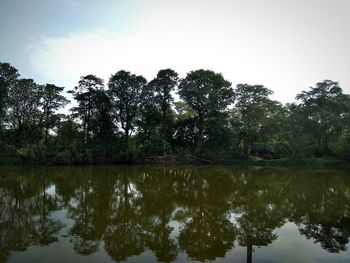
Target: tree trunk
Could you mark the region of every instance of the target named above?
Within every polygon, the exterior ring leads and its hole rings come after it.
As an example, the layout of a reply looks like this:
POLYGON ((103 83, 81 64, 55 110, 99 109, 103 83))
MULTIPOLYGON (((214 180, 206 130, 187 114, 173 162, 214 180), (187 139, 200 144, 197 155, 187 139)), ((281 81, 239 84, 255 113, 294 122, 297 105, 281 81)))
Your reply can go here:
POLYGON ((162 111, 162 124, 163 146, 163 155, 165 158, 166 154, 166 113, 167 107, 163 105, 165 104, 163 102, 162 111))
POLYGON ((90 136, 90 134, 89 133, 91 128, 90 126, 91 110, 91 95, 89 96, 88 105, 87 119, 87 123, 86 138, 86 139, 87 144, 90 136))
POLYGON ((125 153, 127 160, 129 157, 128 158, 129 145, 129 128, 126 128, 125 131, 125 153))
POLYGON ((87 143, 87 114, 85 114, 83 127, 84 133, 84 149, 87 143))
POLYGON ((200 114, 198 115, 199 119, 198 128, 199 129, 198 136, 197 148, 197 152, 200 152, 202 148, 203 142, 203 124, 204 118, 202 114, 200 114))
POLYGON ((48 138, 49 127, 48 120, 49 116, 48 111, 46 115, 45 126, 45 146, 47 146, 48 138))
POLYGON ((247 263, 252 263, 252 254, 253 250, 252 247, 252 243, 250 237, 248 237, 247 240, 247 263))

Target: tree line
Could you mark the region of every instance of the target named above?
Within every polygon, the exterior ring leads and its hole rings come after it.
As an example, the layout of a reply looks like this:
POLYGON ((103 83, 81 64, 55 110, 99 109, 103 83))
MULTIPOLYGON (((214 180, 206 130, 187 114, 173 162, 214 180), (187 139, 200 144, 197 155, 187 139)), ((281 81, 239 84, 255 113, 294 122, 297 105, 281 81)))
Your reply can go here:
POLYGON ((270 98, 273 91, 262 85, 239 84, 235 87, 219 73, 203 69, 192 71, 182 78, 172 69, 161 69, 155 78, 148 82, 143 76, 122 70, 110 76, 108 83, 93 74, 82 76, 76 86, 68 91, 74 100, 69 114, 63 114, 61 110, 70 103, 64 94, 64 87, 59 87, 53 84, 39 85, 31 79, 21 78, 17 69, 7 63, 0 63, 0 154, 1 158, 18 157, 27 162, 34 163, 74 164, 79 163, 113 163, 140 162, 151 156, 175 157, 179 159, 189 155, 219 162, 256 158, 265 159, 325 157, 348 160, 350 156, 350 95, 344 94, 338 82, 325 80, 298 94, 295 102, 284 105, 270 98), (175 93, 179 99, 174 100, 175 93))

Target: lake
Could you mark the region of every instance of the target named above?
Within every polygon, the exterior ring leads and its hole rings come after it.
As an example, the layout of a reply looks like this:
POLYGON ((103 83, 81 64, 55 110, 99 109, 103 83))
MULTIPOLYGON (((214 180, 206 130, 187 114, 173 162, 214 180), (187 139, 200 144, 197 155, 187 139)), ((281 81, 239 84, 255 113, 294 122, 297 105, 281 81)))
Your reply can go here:
POLYGON ((99 167, 0 167, 0 262, 114 262, 118 261, 137 262, 201 262, 205 261, 224 262, 349 262, 350 210, 350 172, 343 170, 314 170, 258 168, 241 168, 226 166, 179 166, 173 167, 143 166, 117 166, 99 167))

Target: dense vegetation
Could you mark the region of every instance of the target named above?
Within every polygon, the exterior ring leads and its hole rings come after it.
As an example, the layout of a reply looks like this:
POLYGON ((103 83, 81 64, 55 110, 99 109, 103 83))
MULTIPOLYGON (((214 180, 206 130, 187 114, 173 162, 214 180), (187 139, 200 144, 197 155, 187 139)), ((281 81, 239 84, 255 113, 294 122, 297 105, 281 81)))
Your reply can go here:
POLYGON ((344 94, 338 83, 330 80, 325 80, 297 95, 295 103, 284 105, 270 98, 272 91, 262 85, 239 84, 235 88, 219 73, 203 69, 189 72, 185 78, 180 79, 175 71, 168 69, 160 70, 155 78, 148 82, 144 77, 122 70, 112 75, 106 86, 101 78, 94 75, 82 76, 76 87, 69 91, 74 100, 69 115, 62 114, 62 110, 69 102, 64 95, 64 88, 51 84, 39 85, 31 79, 20 78, 19 71, 7 63, 0 63, 0 155, 2 160, 18 157, 29 163, 48 163, 63 164, 140 162, 151 156, 175 157, 179 159, 192 156, 215 161, 229 161, 254 158, 269 159, 289 158, 300 159, 313 157, 332 158, 346 160, 350 160, 350 95, 344 94), (174 100, 175 93, 179 99, 174 100))

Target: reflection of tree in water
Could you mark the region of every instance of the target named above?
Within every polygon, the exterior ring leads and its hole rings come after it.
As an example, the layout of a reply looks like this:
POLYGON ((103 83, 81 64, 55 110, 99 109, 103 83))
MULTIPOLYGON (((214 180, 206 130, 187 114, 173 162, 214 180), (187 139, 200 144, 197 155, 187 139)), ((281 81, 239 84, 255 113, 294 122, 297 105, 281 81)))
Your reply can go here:
POLYGON ((150 172, 146 172, 136 181, 138 192, 139 190, 142 197, 137 201, 141 208, 142 220, 142 224, 143 228, 146 233, 145 238, 145 246, 146 246, 155 253, 158 261, 163 262, 171 262, 175 260, 177 256, 178 248, 176 241, 170 235, 174 228, 169 226, 169 223, 172 217, 172 213, 175 207, 173 198, 174 198, 173 188, 175 180, 169 170, 165 169, 157 169, 150 172))
POLYGON ((96 251, 98 247, 100 241, 97 236, 96 238, 94 226, 92 222, 92 217, 93 207, 89 206, 92 204, 92 199, 88 200, 89 198, 89 190, 83 186, 83 189, 79 189, 77 194, 78 202, 77 207, 70 207, 69 212, 70 217, 74 220, 74 224, 70 231, 71 240, 74 244, 74 250, 80 254, 84 255, 88 255, 96 251))
POLYGON ((323 248, 332 253, 335 253, 346 250, 346 246, 349 242, 350 230, 350 219, 344 217, 332 222, 322 223, 316 224, 318 223, 312 223, 308 221, 299 226, 299 230, 301 234, 305 235, 308 239, 313 238, 315 243, 320 243, 323 248))
POLYGON ((56 235, 61 228, 62 228, 62 224, 58 221, 50 218, 50 213, 53 211, 58 209, 57 201, 55 197, 50 195, 45 192, 48 187, 46 180, 46 176, 45 175, 41 177, 42 183, 42 191, 35 199, 35 211, 37 211, 38 215, 33 225, 35 238, 36 241, 34 245, 46 246, 54 242, 59 241, 56 235))
POLYGON ((69 216, 74 220, 74 224, 70 231, 71 239, 74 244, 74 248, 79 254, 86 255, 91 254, 97 250, 109 219, 109 203, 111 198, 113 182, 109 176, 95 176, 90 173, 84 173, 86 174, 76 176, 75 179, 76 189, 68 205, 69 216))
MULTIPOLYGON (((224 169, 197 169, 150 169, 146 171, 126 173, 122 171, 111 179, 107 186, 96 182, 92 182, 91 190, 86 191, 87 195, 109 189, 103 200, 101 195, 91 196, 91 202, 100 205, 94 205, 92 213, 87 216, 99 218, 93 215, 105 203, 110 204, 99 212, 104 215, 106 228, 100 227, 98 238, 104 239, 107 252, 116 260, 124 260, 128 257, 140 254, 147 248, 153 251, 159 261, 170 262, 176 259, 178 248, 176 241, 170 237, 173 230, 169 223, 172 219, 184 223, 178 238, 180 247, 186 251, 189 257, 200 260, 213 259, 224 256, 227 251, 231 249, 236 235, 240 245, 247 246, 247 258, 251 260, 253 246, 266 246, 274 241, 277 237, 273 231, 288 219, 300 225, 304 218, 308 218, 310 210, 322 213, 330 220, 322 221, 334 223, 330 228, 339 227, 339 223, 332 219, 344 214, 344 204, 350 198, 340 197, 338 193, 346 191, 348 183, 335 182, 325 189, 332 189, 328 194, 315 187, 310 191, 310 186, 326 184, 324 178, 310 176, 301 180, 299 174, 280 174, 273 170, 250 170, 243 173, 224 169), (237 227, 228 221, 230 210, 237 214, 236 220, 237 227)), ((346 239, 349 235, 346 230, 339 230, 346 239)), ((300 233, 310 235, 316 231, 311 230, 300 233)), ((337 238, 334 239, 340 244, 344 239, 337 238)), ((334 240, 326 246, 335 246, 334 240)), ((89 236, 83 237, 88 240, 89 236)))
POLYGON ((154 251, 158 261, 163 262, 171 262, 175 260, 177 256, 178 249, 175 240, 171 239, 170 235, 173 229, 173 228, 167 225, 168 220, 163 214, 159 220, 156 219, 152 220, 153 222, 149 232, 147 232, 146 243, 150 250, 154 251))
MULTIPOLYGON (((298 226, 300 233, 304 235, 309 239, 313 239, 315 243, 320 243, 322 248, 332 253, 336 253, 347 249, 346 245, 348 244, 350 235, 350 219, 344 215, 349 215, 350 207, 349 203, 350 199, 349 182, 345 182, 343 177, 339 177, 336 173, 331 176, 327 173, 320 171, 315 171, 315 173, 304 178, 302 186, 298 187, 304 191, 296 192, 293 197, 293 203, 295 207, 291 218, 295 221, 298 226)), ((293 181, 293 186, 300 184, 300 180, 296 178, 294 183, 293 181)))
POLYGON ((68 206, 68 213, 70 217, 75 221, 70 231, 71 239, 74 244, 74 250, 80 254, 84 255, 88 255, 96 251, 100 242, 99 237, 95 235, 95 227, 92 221, 95 207, 94 204, 93 184, 88 176, 85 175, 74 178, 76 181, 76 187, 74 195, 71 200, 68 206))
POLYGON ((179 182, 178 198, 184 209, 183 213, 185 216, 183 220, 184 224, 179 236, 179 245, 187 253, 190 258, 201 261, 209 260, 213 260, 219 257, 224 257, 226 253, 234 246, 235 234, 235 227, 229 220, 229 201, 231 190, 230 186, 232 182, 225 169, 221 170, 217 170, 213 173, 209 172, 205 169, 199 169, 197 170, 184 170, 183 173, 178 175, 179 182))
POLYGON ((273 231, 284 223, 284 216, 283 211, 281 208, 281 200, 283 200, 283 191, 280 190, 285 187, 282 183, 277 184, 272 180, 267 181, 259 173, 265 173, 263 170, 258 173, 253 170, 254 171, 243 172, 234 178, 236 187, 239 189, 233 203, 235 211, 240 215, 236 218, 238 226, 238 243, 242 246, 247 247, 247 262, 252 262, 253 246, 267 246, 277 239, 277 235, 273 231))
POLYGON ((73 225, 69 231, 70 239, 74 246, 74 250, 78 253, 84 255, 88 255, 97 251, 103 237, 107 225, 109 221, 111 211, 110 206, 112 195, 114 191, 114 184, 118 177, 114 174, 109 173, 104 169, 88 167, 78 167, 72 168, 66 167, 61 169, 54 177, 55 184, 56 188, 57 198, 68 211, 67 215, 73 220, 73 225))
POLYGON ((231 249, 234 245, 235 235, 235 228, 227 218, 227 215, 220 210, 204 208, 200 207, 194 211, 195 215, 185 226, 182 230, 179 237, 179 243, 182 249, 184 249, 190 258, 201 261, 209 260, 213 260, 219 257, 224 257, 227 251, 231 249))
POLYGON ((278 236, 273 232, 276 227, 271 227, 267 226, 266 222, 262 222, 249 215, 243 214, 237 221, 240 227, 238 233, 238 241, 241 246, 248 246, 252 245, 261 246, 266 246, 272 243, 278 236))
POLYGON ((62 226, 60 222, 50 217, 51 212, 58 209, 56 199, 45 192, 49 185, 44 175, 38 174, 34 175, 27 171, 18 170, 19 176, 14 177, 11 175, 2 175, 0 178, 1 185, 0 190, 0 204, 1 208, 0 217, 0 262, 4 262, 8 259, 10 251, 25 251, 30 246, 46 246, 58 240, 57 235, 62 226))
POLYGON ((120 180, 118 180, 115 187, 116 191, 112 204, 111 219, 104 235, 105 248, 108 253, 114 260, 119 261, 126 260, 128 257, 141 254, 144 250, 144 236, 142 226, 140 223, 141 217, 139 213, 139 208, 135 205, 136 193, 128 175, 121 175, 120 180))
POLYGON ((239 225, 238 232, 238 243, 242 246, 247 247, 247 262, 252 262, 253 245, 259 247, 263 246, 267 246, 277 239, 277 235, 273 232, 276 226, 274 227, 268 226, 269 223, 268 217, 263 219, 265 222, 258 220, 253 216, 248 214, 243 214, 237 221, 239 225))
POLYGON ((212 260, 225 256, 233 247, 235 241, 247 248, 247 260, 252 261, 253 246, 266 246, 273 242, 277 237, 274 231, 287 221, 295 222, 302 234, 318 243, 328 252, 338 252, 346 250, 350 234, 350 189, 350 178, 336 174, 324 176, 315 172, 298 173, 275 170, 235 169, 220 167, 208 168, 191 167, 183 168, 94 168, 65 168, 56 172, 44 169, 45 176, 39 168, 33 173, 23 171, 13 176, 0 175, 0 262, 8 260, 11 251, 22 251, 33 245, 46 246, 58 240, 57 234, 62 225, 52 217, 52 212, 62 207, 68 211, 67 216, 74 221, 68 233, 76 252, 83 255, 94 253, 103 241, 106 252, 115 260, 121 261, 140 254, 148 249, 154 253, 158 261, 171 262, 175 260, 179 251, 185 251, 190 258, 201 261, 212 260), (180 225, 178 237, 173 230, 173 223, 180 225), (55 194, 49 194, 47 190, 51 185, 55 185, 55 194))

